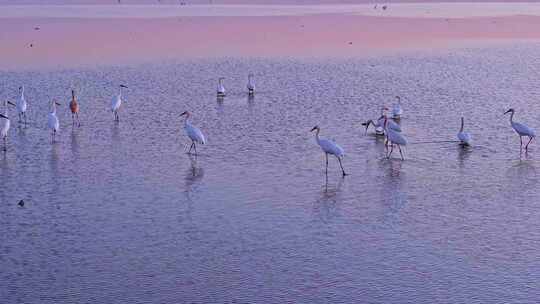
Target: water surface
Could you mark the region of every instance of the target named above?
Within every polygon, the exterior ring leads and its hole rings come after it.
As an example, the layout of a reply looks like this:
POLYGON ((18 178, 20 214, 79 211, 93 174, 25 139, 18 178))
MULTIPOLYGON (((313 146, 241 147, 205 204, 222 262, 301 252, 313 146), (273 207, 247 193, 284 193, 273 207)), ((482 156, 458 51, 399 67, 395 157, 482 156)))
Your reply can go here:
POLYGON ((533 142, 530 154, 519 155, 519 141, 503 113, 509 106, 516 108, 516 119, 539 129, 539 45, 527 44, 509 48, 453 51, 444 54, 332 60, 244 59, 195 60, 168 64, 55 71, 0 72, 1 99, 16 98, 18 85, 26 85, 30 125, 26 128, 12 127, 8 152, 0 156, 0 297, 7 303, 307 303, 535 303, 540 297, 540 238, 539 143, 533 142), (382 103, 391 105, 396 94, 403 96, 405 113, 401 123, 410 145, 405 148, 405 160, 385 159, 383 142, 372 134, 364 135, 360 122, 377 116, 382 103), (337 162, 331 158, 328 178, 324 173, 324 158, 309 131, 316 123, 323 129, 321 135, 335 140, 345 148, 344 166, 351 175, 342 180, 337 162), (193 112, 193 123, 206 132, 208 144, 199 148, 197 159, 184 154, 190 143, 183 133, 180 113, 186 110, 193 112), (59 110, 61 128, 57 143, 52 146, 45 126, 50 98, 58 98, 64 104, 59 110), (67 106, 70 84, 80 87, 82 128, 72 128, 67 106), (129 85, 118 125, 108 110, 109 101, 120 82, 129 85), (475 146, 462 151, 454 141, 462 114, 475 146), (215 99, 216 77, 224 75, 229 94, 222 102, 215 99), (249 99, 244 89, 248 72, 254 72, 258 90, 254 99, 249 99), (23 208, 16 205, 22 198, 26 203, 23 208))

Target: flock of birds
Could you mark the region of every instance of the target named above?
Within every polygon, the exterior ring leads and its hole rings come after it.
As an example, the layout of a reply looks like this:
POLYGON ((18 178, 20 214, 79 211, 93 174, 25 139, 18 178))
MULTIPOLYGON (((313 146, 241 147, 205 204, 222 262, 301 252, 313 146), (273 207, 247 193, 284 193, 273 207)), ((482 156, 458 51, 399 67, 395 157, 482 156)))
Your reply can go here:
MULTIPOLYGON (((387 112, 391 110, 385 106, 381 107, 381 114, 376 120, 369 120, 364 123, 366 134, 370 126, 374 126, 376 135, 385 137, 386 157, 390 158, 396 146, 399 150, 401 159, 404 160, 402 147, 407 145, 407 138, 403 135, 401 127, 398 123, 403 114, 400 97, 396 96, 397 101, 393 106, 390 117, 387 112)), ((16 103, 6 100, 4 103, 5 109, 3 114, 0 113, 0 134, 4 142, 4 151, 7 151, 7 140, 10 127, 9 106, 17 107, 18 122, 26 125, 28 104, 24 92, 24 86, 20 86, 19 91, 19 97, 16 103)), ((328 169, 328 156, 332 155, 336 157, 339 163, 343 176, 347 175, 343 167, 342 160, 344 153, 344 149, 336 143, 328 139, 320 138, 320 129, 317 125, 310 130, 315 133, 315 138, 326 158, 326 173, 328 169)), ((193 149, 196 156, 197 152, 196 144, 204 145, 207 141, 201 130, 189 122, 191 112, 185 111, 179 116, 185 116, 184 129, 191 142, 188 154, 193 149)), ((510 125, 520 138, 520 152, 523 148, 523 137, 527 137, 528 141, 524 148, 527 153, 529 145, 536 135, 534 130, 526 125, 514 121, 515 110, 511 108, 503 114, 510 114, 510 125)), ((52 99, 51 104, 51 111, 48 115, 47 125, 51 132, 51 142, 54 143, 56 134, 59 130, 60 125, 56 110, 56 106, 62 105, 52 99)), ((122 97, 123 89, 127 89, 127 85, 120 85, 118 93, 112 98, 110 110, 114 116, 114 121, 119 122, 119 111, 123 101, 122 97)), ((72 124, 80 127, 79 108, 74 89, 71 89, 72 96, 69 106, 72 116, 72 124)), ((470 133, 464 131, 464 118, 461 116, 461 126, 456 138, 462 146, 471 146, 472 140, 470 133)), ((217 97, 222 98, 226 96, 226 90, 224 84, 224 78, 220 77, 218 81, 217 90, 217 97)), ((253 79, 253 74, 249 74, 246 88, 249 96, 253 96, 255 92, 255 85, 253 79)))

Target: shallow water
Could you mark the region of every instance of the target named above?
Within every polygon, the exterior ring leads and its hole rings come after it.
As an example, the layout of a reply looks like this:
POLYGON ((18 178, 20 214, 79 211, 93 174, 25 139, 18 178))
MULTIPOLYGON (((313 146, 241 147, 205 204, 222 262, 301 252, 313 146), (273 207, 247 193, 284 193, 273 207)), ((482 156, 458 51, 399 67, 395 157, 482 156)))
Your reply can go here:
POLYGON ((168 64, 78 70, 0 73, 1 98, 16 98, 18 85, 25 84, 29 103, 29 127, 19 128, 14 120, 8 151, 0 157, 0 282, 0 298, 7 303, 291 303, 534 303, 540 298, 540 198, 538 171, 540 167, 540 143, 533 142, 530 154, 519 155, 519 142, 502 113, 510 106, 516 108, 516 119, 538 129, 540 108, 538 101, 540 62, 537 45, 523 45, 510 48, 454 51, 445 54, 341 60, 239 59, 202 60, 168 64), (396 93, 404 97, 404 114, 401 124, 410 143, 405 149, 405 161, 385 159, 382 141, 363 133, 362 121, 376 117, 383 101, 390 106, 396 93), (335 139, 346 151, 344 166, 351 175, 342 180, 336 160, 331 158, 328 179, 324 173, 324 158, 309 131, 316 123, 322 128, 321 136, 335 139), (199 148, 200 155, 195 159, 184 154, 190 144, 183 133, 180 112, 191 110, 194 123, 206 133, 208 144, 199 148), (59 110, 61 128, 57 143, 51 146, 45 124, 50 98, 61 98, 63 105, 59 110), (82 128, 72 128, 67 106, 71 83, 81 88, 80 97, 82 128), (128 84, 120 124, 115 124, 107 106, 117 84, 128 84), (466 116, 466 129, 473 134, 474 148, 461 150, 454 141, 461 115, 466 116), (254 99, 248 99, 244 91, 247 72, 253 71, 258 88, 254 99), (216 77, 224 75, 229 94, 222 102, 215 99, 216 77), (16 205, 22 198, 26 203, 23 208, 16 205))

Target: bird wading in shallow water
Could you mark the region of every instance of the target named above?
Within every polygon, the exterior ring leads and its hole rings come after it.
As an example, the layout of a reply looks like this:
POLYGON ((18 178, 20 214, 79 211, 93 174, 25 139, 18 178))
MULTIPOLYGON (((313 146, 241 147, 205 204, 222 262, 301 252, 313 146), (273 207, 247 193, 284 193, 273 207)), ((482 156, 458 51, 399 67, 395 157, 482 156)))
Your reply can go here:
POLYGON ((62 105, 53 100, 52 103, 52 109, 50 113, 48 115, 48 128, 51 129, 51 142, 54 143, 56 134, 59 130, 59 120, 56 114, 56 106, 62 105))
POLYGON ((342 175, 345 176, 347 175, 342 165, 342 158, 344 155, 344 150, 337 144, 327 139, 323 139, 319 137, 320 127, 316 126, 311 129, 311 132, 316 131, 315 137, 317 143, 325 154, 326 163, 326 167, 325 172, 327 175, 328 167, 328 155, 330 154, 335 156, 338 160, 342 171, 342 175))
POLYGON ((24 86, 20 86, 22 87, 19 87, 19 93, 20 95, 18 100, 17 101, 17 108, 19 120, 19 122, 22 122, 24 117, 24 123, 26 127, 27 121, 27 113, 26 115, 27 109, 27 104, 26 99, 24 93, 25 89, 24 86))
POLYGON ((535 137, 535 131, 524 124, 516 122, 513 121, 515 110, 511 108, 504 113, 505 114, 510 113, 510 122, 511 126, 518 135, 519 135, 520 139, 520 152, 522 149, 523 144, 522 137, 528 137, 529 139, 528 143, 526 144, 525 149, 526 153, 528 151, 528 147, 531 142, 535 137))
POLYGON ((223 83, 224 77, 220 77, 218 80, 217 91, 217 97, 225 97, 226 95, 226 91, 223 83))
POLYGON ((250 96, 254 95, 255 87, 255 85, 252 78, 253 78, 254 75, 251 73, 249 74, 248 75, 248 80, 247 87, 248 93, 250 96))
POLYGON ((394 148, 394 144, 398 146, 399 150, 402 160, 404 160, 404 158, 401 147, 407 145, 407 141, 405 137, 400 133, 393 130, 388 127, 388 119, 389 118, 385 117, 384 126, 387 139, 391 146, 391 148, 388 154, 387 153, 387 158, 390 158, 394 148))
POLYGON ((80 128, 79 111, 79 106, 76 100, 75 91, 73 90, 71 90, 72 94, 72 99, 69 104, 70 109, 72 114, 72 123, 73 125, 77 124, 80 128))
POLYGON ((122 89, 124 88, 128 88, 128 87, 124 85, 120 85, 119 88, 119 93, 115 96, 112 98, 111 105, 111 111, 113 112, 114 116, 114 120, 117 122, 119 122, 119 114, 118 112, 121 106, 123 101, 122 96, 122 89))
POLYGON ((400 96, 396 96, 397 102, 398 103, 394 104, 392 111, 392 117, 395 119, 400 119, 403 113, 403 110, 401 106, 401 98, 400 96))
POLYGON ((460 130, 457 135, 457 137, 459 140, 461 145, 466 146, 470 146, 472 141, 471 136, 469 133, 464 131, 464 117, 461 117, 461 125, 460 130))
POLYGON ((190 112, 186 111, 179 116, 184 116, 185 114, 184 128, 187 135, 190 139, 192 143, 188 152, 187 153, 189 154, 193 148, 195 152, 195 156, 197 154, 196 145, 198 143, 202 145, 206 144, 206 142, 205 137, 200 129, 192 125, 189 121, 190 116, 191 116, 190 112))
POLYGON ((2 137, 4 144, 3 150, 7 152, 7 144, 8 134, 10 127, 11 124, 9 118, 9 108, 8 110, 9 105, 15 106, 12 102, 8 101, 5 101, 4 104, 5 108, 4 113, 3 115, 0 115, 0 136, 2 137))

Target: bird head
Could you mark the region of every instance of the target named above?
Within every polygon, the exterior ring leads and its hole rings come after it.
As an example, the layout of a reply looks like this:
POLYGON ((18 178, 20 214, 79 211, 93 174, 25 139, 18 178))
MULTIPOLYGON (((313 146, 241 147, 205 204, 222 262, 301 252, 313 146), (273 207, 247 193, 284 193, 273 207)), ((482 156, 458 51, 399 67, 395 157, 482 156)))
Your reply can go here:
POLYGON ((125 85, 122 84, 118 87, 123 88, 129 88, 125 85))
POLYGON ((190 113, 188 111, 185 111, 179 115, 182 116, 186 115, 186 117, 189 117, 190 113))
POLYGON ((72 94, 72 98, 75 98, 75 92, 72 88, 71 92, 72 94))
POLYGON ((58 106, 62 105, 55 100, 53 100, 53 104, 57 105, 58 106))
POLYGON ((5 119, 9 119, 8 120, 10 119, 6 116, 2 114, 0 114, 0 117, 5 119))
POLYGON ((511 108, 507 110, 504 114, 510 113, 514 113, 515 112, 513 108, 511 108))
POLYGON ((319 126, 315 125, 317 126, 315 126, 309 131, 312 132, 316 130, 320 130, 319 126))
POLYGON ((398 101, 399 102, 401 100, 400 96, 395 96, 395 97, 398 101))
POLYGON ((16 105, 10 101, 7 101, 7 104, 14 106, 16 105))

